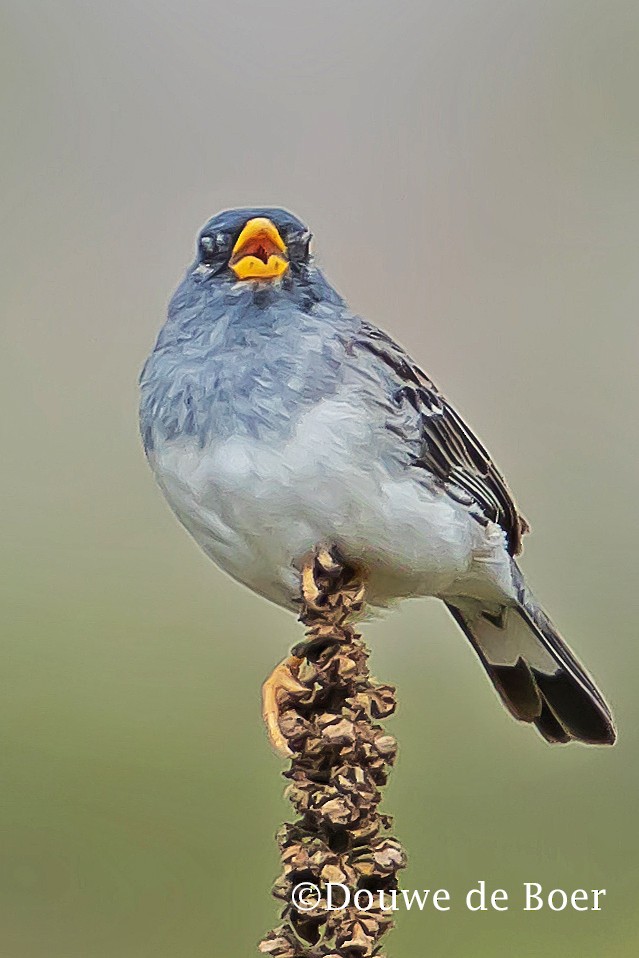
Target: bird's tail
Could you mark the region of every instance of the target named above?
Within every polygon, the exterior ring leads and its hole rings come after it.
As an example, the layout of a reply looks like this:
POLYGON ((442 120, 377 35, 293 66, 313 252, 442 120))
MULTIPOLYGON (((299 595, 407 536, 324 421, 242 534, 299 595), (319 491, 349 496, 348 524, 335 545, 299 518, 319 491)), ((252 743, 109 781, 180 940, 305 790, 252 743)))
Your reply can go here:
POLYGON ((447 602, 448 607, 477 652, 492 682, 507 708, 517 719, 534 724, 545 739, 553 743, 575 740, 592 744, 614 744, 616 733, 611 714, 600 693, 527 588, 517 565, 513 561, 513 572, 519 600, 517 605, 502 607, 497 614, 482 608, 480 602, 447 602))

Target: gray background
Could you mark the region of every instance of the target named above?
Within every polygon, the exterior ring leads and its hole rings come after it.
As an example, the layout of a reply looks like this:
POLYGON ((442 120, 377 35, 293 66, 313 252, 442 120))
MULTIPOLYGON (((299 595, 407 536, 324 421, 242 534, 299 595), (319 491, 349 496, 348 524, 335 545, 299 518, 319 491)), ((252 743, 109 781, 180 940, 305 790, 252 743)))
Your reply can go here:
POLYGON ((155 958, 245 955, 275 918, 268 887, 278 868, 272 833, 287 814, 278 763, 266 744, 259 717, 259 682, 301 633, 293 618, 230 582, 204 558, 172 519, 145 466, 136 431, 136 375, 163 317, 167 298, 191 257, 196 230, 218 208, 256 203, 285 205, 312 224, 319 259, 350 304, 405 343, 486 440, 534 527, 523 562, 534 586, 612 701, 621 733, 616 749, 551 748, 505 715, 463 639, 437 603, 414 603, 368 627, 376 674, 399 685, 400 711, 390 725, 402 748, 386 802, 412 858, 404 887, 448 887, 459 905, 450 915, 402 914, 389 946, 392 955, 618 957, 637 954, 637 783, 636 382, 639 219, 638 7, 635 2, 461 0, 425 2, 114 2, 4 0, 2 16, 2 243, 4 467, 1 474, 3 570, 0 724, 0 953, 3 958, 155 958), (522 914, 518 903, 524 880, 552 887, 609 889, 602 913, 522 914), (512 892, 508 913, 469 915, 459 904, 460 893, 480 879, 512 892))

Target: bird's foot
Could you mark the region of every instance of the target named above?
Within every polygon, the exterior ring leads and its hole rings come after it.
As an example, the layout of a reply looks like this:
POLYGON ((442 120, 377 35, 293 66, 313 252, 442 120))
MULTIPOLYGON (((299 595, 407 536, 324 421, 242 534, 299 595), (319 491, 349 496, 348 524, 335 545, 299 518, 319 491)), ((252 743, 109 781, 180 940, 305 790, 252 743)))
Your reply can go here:
POLYGON ((322 604, 327 594, 326 579, 334 581, 344 573, 344 566, 327 547, 318 547, 311 556, 304 564, 301 575, 301 591, 303 603, 307 611, 322 612, 322 604))
POLYGON ((262 685, 262 713, 270 743, 276 752, 283 757, 289 757, 292 753, 281 730, 279 722, 282 693, 301 695, 309 691, 297 678, 302 658, 292 655, 280 662, 262 685))
POLYGON ((344 561, 335 548, 318 547, 304 564, 301 575, 301 594, 303 607, 300 617, 301 621, 310 628, 311 643, 314 638, 312 633, 316 632, 318 640, 321 633, 329 633, 340 627, 363 610, 365 598, 365 576, 362 570, 344 561))
POLYGON ((299 680, 299 671, 305 658, 313 659, 328 646, 350 640, 354 634, 348 623, 350 617, 360 612, 364 604, 365 588, 362 575, 341 561, 336 551, 320 546, 305 560, 301 573, 301 588, 302 610, 300 619, 307 627, 307 639, 294 647, 291 655, 277 666, 262 686, 262 713, 271 745, 284 758, 292 754, 280 725, 280 718, 287 698, 308 701, 313 695, 313 689, 299 680))

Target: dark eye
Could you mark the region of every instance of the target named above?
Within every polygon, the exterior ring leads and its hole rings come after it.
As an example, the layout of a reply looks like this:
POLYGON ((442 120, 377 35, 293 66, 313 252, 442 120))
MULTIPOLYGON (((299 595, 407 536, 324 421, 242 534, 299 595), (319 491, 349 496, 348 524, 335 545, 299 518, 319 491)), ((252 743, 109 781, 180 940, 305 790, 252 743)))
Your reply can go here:
POLYGON ((290 259, 294 262, 303 263, 307 261, 309 257, 312 234, 307 231, 291 234, 287 239, 287 245, 290 259))
POLYGON ((201 263, 208 266, 218 266, 228 258, 229 252, 229 236, 225 234, 221 234, 211 235, 207 234, 200 237, 199 242, 199 258, 201 263))
POLYGON ((208 235, 203 235, 199 241, 199 252, 201 262, 205 264, 212 264, 218 251, 217 246, 213 237, 208 235))

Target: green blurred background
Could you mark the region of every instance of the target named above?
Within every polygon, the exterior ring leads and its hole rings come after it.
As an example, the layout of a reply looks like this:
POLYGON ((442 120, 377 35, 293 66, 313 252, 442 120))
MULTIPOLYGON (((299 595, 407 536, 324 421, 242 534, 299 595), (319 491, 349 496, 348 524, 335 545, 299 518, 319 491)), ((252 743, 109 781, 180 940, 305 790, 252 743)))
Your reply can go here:
POLYGON ((614 705, 621 738, 616 749, 552 748, 505 715, 461 633, 436 602, 412 603, 368 627, 376 675, 399 686, 400 710, 390 724, 402 747, 385 803, 411 856, 404 887, 448 887, 455 898, 480 879, 513 893, 508 913, 402 914, 388 947, 392 956, 622 958, 639 950, 637 665, 637 301, 639 294, 639 7, 630 2, 495 0, 271 2, 4 0, 1 25, 2 175, 3 414, 0 765, 0 958, 226 958, 250 954, 277 914, 268 890, 279 865, 272 834, 290 811, 281 796, 280 762, 269 752, 259 717, 260 680, 301 635, 294 618, 249 593, 214 568, 178 526, 154 486, 137 441, 136 378, 203 221, 223 206, 281 203, 312 223, 319 260, 352 305, 407 345, 488 442, 534 528, 523 562, 531 581, 614 705), (602 913, 523 913, 518 905, 522 883, 608 889, 602 913))

